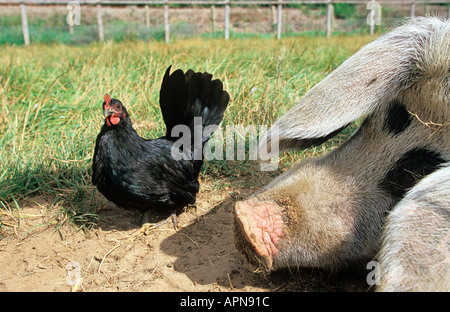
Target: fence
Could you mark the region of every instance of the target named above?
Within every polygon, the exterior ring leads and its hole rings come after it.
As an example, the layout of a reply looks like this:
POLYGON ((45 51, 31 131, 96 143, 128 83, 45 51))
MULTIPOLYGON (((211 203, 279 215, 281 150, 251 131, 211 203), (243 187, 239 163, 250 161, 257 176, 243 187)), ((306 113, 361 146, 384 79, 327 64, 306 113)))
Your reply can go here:
POLYGON ((283 7, 290 5, 319 4, 326 5, 326 22, 325 27, 327 38, 331 35, 333 30, 332 26, 332 22, 334 18, 334 4, 365 4, 368 10, 367 21, 371 35, 374 31, 375 25, 379 25, 379 18, 381 13, 380 8, 382 4, 409 4, 411 17, 416 16, 416 8, 418 5, 443 4, 448 4, 447 19, 450 15, 450 0, 432 1, 411 1, 391 0, 381 1, 369 0, 367 1, 347 0, 249 0, 245 1, 241 0, 198 0, 193 1, 185 0, 146 0, 148 1, 118 0, 65 1, 61 0, 52 1, 40 0, 0 0, 0 5, 16 5, 20 6, 20 10, 24 45, 30 45, 30 36, 28 26, 27 9, 27 5, 37 6, 42 5, 55 5, 76 6, 95 6, 96 10, 97 22, 98 40, 103 42, 105 37, 104 32, 102 7, 109 6, 144 6, 145 8, 147 25, 149 25, 149 12, 148 8, 152 6, 163 6, 164 14, 163 13, 164 37, 167 43, 170 39, 170 31, 169 8, 172 6, 211 6, 211 17, 213 24, 216 19, 215 14, 215 7, 220 6, 224 7, 224 38, 229 40, 230 34, 230 16, 231 6, 249 6, 253 5, 262 6, 270 6, 272 10, 272 16, 274 28, 276 31, 276 38, 280 39, 282 35, 283 15, 283 7))

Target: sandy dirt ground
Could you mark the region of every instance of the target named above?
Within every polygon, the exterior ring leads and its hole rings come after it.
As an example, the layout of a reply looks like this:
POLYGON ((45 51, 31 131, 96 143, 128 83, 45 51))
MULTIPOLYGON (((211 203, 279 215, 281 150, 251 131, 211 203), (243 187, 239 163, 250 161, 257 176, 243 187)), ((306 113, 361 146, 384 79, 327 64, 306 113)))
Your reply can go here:
MULTIPOLYGON (((98 200, 105 204, 97 212, 100 221, 91 230, 83 231, 71 222, 66 222, 67 215, 62 214, 50 197, 39 196, 21 203, 22 210, 7 213, 1 221, 15 230, 0 241, 0 291, 49 291, 66 292, 70 291, 103 292, 148 291, 171 292, 187 291, 194 292, 249 292, 324 291, 366 291, 368 287, 364 280, 367 273, 350 271, 334 273, 308 269, 283 270, 264 276, 248 271, 244 258, 234 246, 232 235, 233 207, 235 200, 248 196, 251 192, 238 194, 225 190, 219 193, 207 190, 199 193, 196 206, 180 214, 177 219, 180 227, 176 231, 171 220, 154 230, 132 236, 142 223, 142 215, 119 208, 98 195, 98 200)), ((151 213, 151 221, 162 217, 151 213)))

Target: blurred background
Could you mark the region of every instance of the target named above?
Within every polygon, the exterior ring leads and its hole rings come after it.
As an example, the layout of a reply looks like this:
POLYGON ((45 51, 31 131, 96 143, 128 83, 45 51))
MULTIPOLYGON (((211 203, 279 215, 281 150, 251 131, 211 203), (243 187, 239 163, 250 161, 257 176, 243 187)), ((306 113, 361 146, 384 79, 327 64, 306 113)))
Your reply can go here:
POLYGON ((299 36, 327 36, 327 24, 330 29, 328 35, 337 34, 362 34, 371 32, 367 21, 372 4, 376 5, 379 24, 374 26, 372 31, 382 32, 398 24, 411 15, 417 16, 432 15, 448 18, 450 0, 432 1, 391 0, 381 1, 335 0, 332 4, 329 20, 327 22, 328 0, 293 1, 285 0, 279 13, 278 1, 229 0, 228 30, 225 30, 225 1, 207 1, 203 0, 191 1, 132 1, 122 0, 98 1, 40 1, 0 0, 0 44, 23 44, 23 11, 25 11, 30 41, 43 43, 56 42, 71 44, 81 44, 99 41, 99 13, 103 29, 101 40, 164 40, 195 37, 220 38, 227 36, 231 38, 268 37, 277 36, 277 18, 281 15, 280 37, 299 36), (68 14, 78 14, 78 25, 68 25, 68 14), (164 29, 164 16, 166 3, 168 29, 164 29))

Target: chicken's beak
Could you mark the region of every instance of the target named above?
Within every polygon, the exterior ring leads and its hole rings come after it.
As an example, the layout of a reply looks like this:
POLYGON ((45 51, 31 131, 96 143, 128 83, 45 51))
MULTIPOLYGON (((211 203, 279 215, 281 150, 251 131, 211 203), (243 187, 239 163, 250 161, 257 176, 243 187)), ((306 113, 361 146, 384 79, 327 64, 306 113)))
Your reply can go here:
POLYGON ((105 110, 104 113, 104 117, 106 118, 112 116, 114 113, 114 111, 110 110, 105 110))

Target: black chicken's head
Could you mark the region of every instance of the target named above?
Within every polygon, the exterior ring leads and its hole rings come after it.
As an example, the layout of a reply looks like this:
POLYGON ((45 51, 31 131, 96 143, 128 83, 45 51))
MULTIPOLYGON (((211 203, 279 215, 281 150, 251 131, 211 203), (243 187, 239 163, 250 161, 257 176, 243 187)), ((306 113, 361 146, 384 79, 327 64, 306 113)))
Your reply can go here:
POLYGON ((126 109, 119 100, 111 98, 109 94, 105 94, 103 105, 103 110, 106 124, 109 126, 114 126, 119 124, 123 119, 127 117, 127 113, 126 109))

